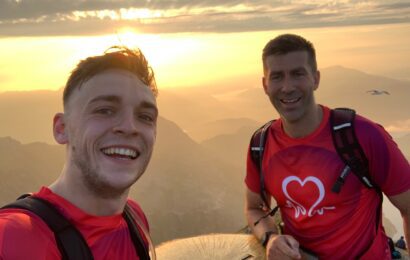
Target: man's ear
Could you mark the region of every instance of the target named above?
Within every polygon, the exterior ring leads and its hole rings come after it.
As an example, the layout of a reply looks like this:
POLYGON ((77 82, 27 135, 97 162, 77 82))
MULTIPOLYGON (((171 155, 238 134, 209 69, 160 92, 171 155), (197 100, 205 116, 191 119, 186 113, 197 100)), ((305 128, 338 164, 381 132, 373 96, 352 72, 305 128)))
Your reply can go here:
POLYGON ((54 137, 57 143, 62 144, 67 144, 68 142, 68 136, 66 132, 65 116, 64 113, 58 113, 54 116, 53 123, 53 131, 54 137))
POLYGON ((268 94, 267 85, 265 79, 265 77, 262 77, 262 83, 264 90, 265 94, 268 94))
POLYGON ((319 86, 320 80, 320 72, 318 69, 314 75, 314 83, 315 85, 314 90, 317 90, 319 86))

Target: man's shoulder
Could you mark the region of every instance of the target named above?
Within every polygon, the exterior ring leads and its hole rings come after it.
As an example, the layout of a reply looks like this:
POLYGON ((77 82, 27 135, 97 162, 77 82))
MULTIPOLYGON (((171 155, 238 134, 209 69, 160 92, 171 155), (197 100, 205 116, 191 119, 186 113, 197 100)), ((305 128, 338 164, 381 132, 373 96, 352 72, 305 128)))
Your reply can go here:
POLYGON ((56 256, 49 259, 58 259, 59 254, 55 242, 53 233, 41 219, 33 213, 20 209, 0 209, 0 256, 6 259, 44 259, 46 251, 48 256, 56 256))
POLYGON ((40 239, 44 236, 52 236, 52 233, 48 227, 38 216, 33 213, 26 210, 20 209, 9 208, 7 209, 0 209, 0 241, 12 240, 16 241, 36 239, 40 239))
POLYGON ((356 124, 360 124, 360 126, 365 126, 374 128, 377 127, 381 127, 381 125, 375 121, 360 114, 356 114, 355 121, 356 124))
POLYGON ((375 139, 382 139, 391 138, 390 136, 381 124, 378 123, 359 114, 357 116, 356 114, 354 125, 356 134, 358 135, 359 140, 364 138, 375 139))
POLYGON ((376 135, 380 134, 385 131, 384 130, 383 126, 372 120, 362 115, 355 112, 353 126, 355 130, 356 134, 360 135, 364 133, 364 134, 368 136, 370 134, 376 134, 376 135))
POLYGON ((280 121, 283 120, 279 117, 280 118, 276 118, 269 121, 267 121, 261 125, 256 129, 254 130, 254 134, 263 130, 265 131, 269 131, 273 132, 280 131, 282 126, 281 127, 282 122, 280 121))
POLYGON ((134 200, 130 198, 128 198, 127 201, 127 203, 134 211, 144 214, 142 209, 140 205, 134 200))
POLYGON ((137 216, 138 217, 140 218, 147 229, 149 229, 149 226, 148 221, 145 214, 142 209, 140 205, 134 200, 129 198, 127 201, 128 206, 130 207, 137 216))
POLYGON ((20 209, 14 208, 9 208, 5 209, 0 209, 0 233, 2 234, 5 232, 19 232, 23 233, 26 232, 30 233, 36 230, 48 230, 47 225, 35 214, 27 210, 20 209))

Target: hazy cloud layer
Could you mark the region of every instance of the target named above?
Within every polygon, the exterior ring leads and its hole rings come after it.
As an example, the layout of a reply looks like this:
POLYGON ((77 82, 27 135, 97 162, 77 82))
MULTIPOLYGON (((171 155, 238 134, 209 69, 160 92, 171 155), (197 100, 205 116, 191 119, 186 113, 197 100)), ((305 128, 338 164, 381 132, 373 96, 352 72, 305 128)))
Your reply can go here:
POLYGON ((0 36, 57 35, 72 35, 112 33, 120 27, 132 27, 141 32, 151 33, 194 32, 234 32, 328 26, 340 26, 370 24, 403 23, 410 22, 410 1, 390 1, 374 0, 370 1, 350 0, 323 1, 283 0, 271 1, 265 0, 243 1, 230 0, 226 1, 213 0, 203 1, 181 0, 144 0, 91 0, 87 1, 81 0, 0 0, 0 36))
POLYGON ((398 122, 394 124, 388 125, 386 128, 387 131, 392 132, 410 132, 410 119, 400 122, 398 122))

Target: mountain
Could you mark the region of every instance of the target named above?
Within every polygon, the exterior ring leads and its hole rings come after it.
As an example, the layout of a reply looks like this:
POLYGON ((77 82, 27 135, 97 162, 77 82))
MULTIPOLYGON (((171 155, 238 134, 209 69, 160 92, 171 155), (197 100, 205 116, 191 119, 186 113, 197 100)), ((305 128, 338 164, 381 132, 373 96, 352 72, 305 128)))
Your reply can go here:
POLYGON ((132 195, 140 202, 150 219, 155 241, 159 242, 179 237, 218 232, 233 232, 241 228, 245 222, 243 214, 243 183, 244 173, 242 169, 234 166, 220 159, 193 141, 175 124, 167 120, 160 120, 158 128, 158 138, 152 161, 145 175, 135 186, 132 191, 132 195))
POLYGON ((0 93, 0 122, 2 122, 0 129, 0 137, 5 136, 10 136, 24 143, 28 143, 40 141, 55 144, 55 143, 52 133, 52 123, 54 115, 57 112, 62 111, 62 90, 58 91, 48 91, 43 90, 39 91, 9 92, 0 93))
POLYGON ((317 92, 317 96, 318 102, 326 104, 331 107, 350 107, 355 109, 359 113, 386 126, 391 124, 409 119, 410 115, 410 104, 409 100, 410 96, 410 82, 397 80, 393 79, 369 74, 359 71, 338 66, 327 68, 322 70, 321 77, 321 84, 317 92), (373 90, 388 91, 391 95, 373 95, 367 91, 373 90))
MULTIPOLYGON (((218 134, 214 129, 211 122, 246 118, 263 123, 278 116, 264 92, 260 82, 260 75, 249 76, 250 78, 237 85, 233 85, 228 82, 217 86, 167 89, 161 89, 157 100, 161 116, 175 123, 179 126, 195 140, 200 141, 211 138, 217 135, 231 133, 233 129, 230 124, 219 125, 218 134)), ((316 93, 317 101, 331 107, 350 107, 355 109, 361 114, 387 127, 391 125, 400 125, 400 121, 409 120, 410 102, 406 99, 410 98, 410 82, 397 80, 369 74, 338 66, 321 69, 321 81, 320 86, 316 93), (368 91, 373 89, 389 91, 390 95, 371 95, 368 91)), ((44 141, 51 144, 55 144, 51 132, 51 124, 54 113, 61 110, 61 91, 6 92, 0 94, 0 122, 8 122, 0 127, 0 136, 12 136, 24 143, 39 141, 44 141)))
POLYGON ((42 186, 51 184, 57 177, 61 171, 64 160, 64 146, 49 145, 42 143, 32 143, 24 145, 17 141, 9 137, 0 138, 0 175, 2 178, 2 182, 0 182, 0 206, 15 199, 22 194, 25 193, 36 191, 42 186))
MULTIPOLYGON (((150 166, 142 178, 136 183, 131 191, 130 195, 138 201, 147 214, 150 223, 154 241, 158 243, 171 239, 207 233, 224 232, 234 232, 243 227, 245 222, 243 214, 243 183, 244 171, 218 158, 188 137, 177 125, 160 117, 158 124, 158 132, 157 141, 150 166)), ((23 193, 37 190, 43 185, 48 185, 56 179, 64 163, 64 147, 40 143, 23 144, 9 137, 0 138, 0 174, 4 181, 0 183, 0 204, 4 204, 13 200, 23 193)))
MULTIPOLYGON (((162 91, 158 100, 161 108, 164 103, 168 104, 166 109, 163 115, 179 125, 189 132, 194 132, 203 124, 209 122, 227 119, 244 118, 248 118, 260 122, 264 122, 269 120, 277 115, 264 92, 262 87, 254 84, 250 85, 244 83, 234 88, 229 85, 223 85, 219 88, 211 87, 183 89, 172 89, 173 96, 170 95, 171 90, 162 91), (169 112, 178 107, 185 109, 177 115, 171 115, 169 112), (170 101, 169 98, 174 99, 178 96, 177 102, 170 101), (187 121, 186 118, 196 118, 191 121, 187 121), (200 109, 200 113, 195 113, 200 109)), ((213 137, 209 135, 207 138, 213 137)))
POLYGON ((244 127, 254 129, 256 129, 263 124, 252 119, 246 118, 229 118, 227 119, 223 119, 210 122, 206 122, 201 124, 196 127, 192 127, 191 130, 187 131, 187 134, 195 140, 201 142, 211 137, 215 137, 219 135, 227 134, 231 134, 236 132, 244 127))
MULTIPOLYGON (((330 107, 349 107, 354 109, 359 113, 387 126, 388 125, 409 119, 410 103, 408 100, 410 96, 410 82, 397 80, 379 76, 367 74, 356 70, 346 68, 339 66, 325 68, 321 70, 321 79, 319 87, 315 94, 318 103, 326 105, 330 107), (368 91, 373 89, 389 91, 390 95, 371 95, 368 91)), ((277 116, 267 98, 263 91, 262 86, 257 87, 249 87, 241 91, 231 92, 231 95, 225 94, 219 99, 225 102, 227 106, 232 107, 236 106, 247 111, 252 111, 253 117, 246 115, 246 117, 252 118, 257 121, 264 122, 272 118, 277 116), (258 110, 259 112, 253 111, 258 110)), ((242 116, 247 112, 241 112, 242 116)))
MULTIPOLYGON (((160 95, 159 104, 167 103, 163 112, 166 117, 179 125, 196 140, 201 141, 213 137, 211 128, 206 136, 207 122, 227 119, 242 118, 248 118, 262 123, 278 116, 264 92, 260 82, 260 75, 254 75, 255 81, 247 81, 234 87, 228 83, 215 87, 175 89, 165 91, 160 95), (177 108, 178 113, 170 114, 177 108), (204 131, 200 131, 201 126, 205 127, 204 131)), ((355 109, 358 113, 386 126, 399 125, 403 121, 409 119, 410 104, 408 100, 410 96, 410 82, 398 80, 370 74, 339 66, 335 66, 321 69, 321 82, 316 94, 317 102, 332 107, 349 107, 355 109), (371 95, 369 90, 389 91, 390 95, 371 95)), ((228 125, 220 134, 229 133, 228 125)))
POLYGON ((176 123, 183 129, 188 132, 192 127, 196 127, 206 122, 231 117, 235 114, 235 110, 230 109, 224 104, 208 93, 204 93, 204 91, 196 90, 192 90, 188 88, 184 88, 180 89, 167 89, 161 90, 157 100, 160 113, 163 117, 167 118, 176 123))
POLYGON ((255 127, 251 126, 245 126, 239 129, 235 133, 229 134, 222 134, 206 140, 200 144, 211 151, 222 159, 244 169, 245 169, 246 165, 246 158, 247 150, 249 145, 250 139, 253 133, 259 126, 255 127))

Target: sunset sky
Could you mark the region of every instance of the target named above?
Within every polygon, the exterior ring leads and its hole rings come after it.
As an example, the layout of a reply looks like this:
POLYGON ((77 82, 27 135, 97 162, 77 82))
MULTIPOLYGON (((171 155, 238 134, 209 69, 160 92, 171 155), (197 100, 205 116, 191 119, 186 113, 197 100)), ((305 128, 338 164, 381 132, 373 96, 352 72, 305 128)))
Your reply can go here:
POLYGON ((362 1, 355 0, 317 1, 282 0, 226 1, 187 1, 169 0, 165 1, 63 0, 0 0, 0 92, 42 89, 59 89, 64 85, 69 73, 79 60, 88 56, 100 54, 111 45, 125 44, 130 47, 141 47, 155 71, 159 88, 204 86, 220 84, 225 81, 235 82, 238 77, 246 76, 259 78, 261 74, 261 50, 268 40, 282 33, 297 33, 312 41, 317 48, 319 68, 338 65, 356 69, 369 73, 406 80, 410 79, 410 1, 384 1, 380 0, 362 1))

